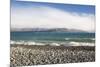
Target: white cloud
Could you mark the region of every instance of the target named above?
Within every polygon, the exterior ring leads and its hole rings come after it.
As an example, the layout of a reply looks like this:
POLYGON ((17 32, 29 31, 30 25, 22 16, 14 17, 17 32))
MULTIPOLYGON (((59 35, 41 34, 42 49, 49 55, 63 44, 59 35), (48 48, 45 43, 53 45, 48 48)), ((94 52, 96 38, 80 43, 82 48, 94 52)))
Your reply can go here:
POLYGON ((67 12, 54 8, 49 7, 45 7, 41 6, 42 7, 38 7, 34 8, 36 7, 30 8, 14 8, 12 9, 11 20, 11 27, 24 28, 37 28, 35 27, 44 28, 59 28, 57 27, 62 28, 77 29, 87 31, 94 31, 95 29, 95 19, 94 15, 90 14, 81 13, 83 14, 81 14, 73 12, 67 12))

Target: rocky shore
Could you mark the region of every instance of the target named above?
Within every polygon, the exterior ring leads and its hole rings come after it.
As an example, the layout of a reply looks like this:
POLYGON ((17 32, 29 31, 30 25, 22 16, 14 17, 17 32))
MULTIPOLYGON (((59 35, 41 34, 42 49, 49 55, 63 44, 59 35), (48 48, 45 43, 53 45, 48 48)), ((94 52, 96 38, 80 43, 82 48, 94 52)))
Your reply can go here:
POLYGON ((22 66, 38 65, 51 64, 57 64, 70 63, 85 62, 94 62, 95 60, 95 46, 66 46, 68 47, 62 46, 51 46, 47 45, 47 46, 27 45, 11 45, 10 54, 10 65, 11 67, 22 66))

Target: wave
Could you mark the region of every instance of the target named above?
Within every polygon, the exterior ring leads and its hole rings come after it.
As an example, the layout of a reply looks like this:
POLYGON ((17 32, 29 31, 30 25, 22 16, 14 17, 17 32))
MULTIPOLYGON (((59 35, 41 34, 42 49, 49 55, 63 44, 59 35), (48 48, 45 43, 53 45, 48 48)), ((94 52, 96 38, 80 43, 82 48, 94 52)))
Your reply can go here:
POLYGON ((75 46, 95 46, 95 43, 90 43, 86 42, 88 43, 82 42, 70 42, 70 45, 75 46))
POLYGON ((60 45, 67 46, 95 46, 95 43, 83 42, 73 42, 75 41, 67 42, 40 42, 28 41, 11 41, 10 44, 13 45, 44 45, 57 46, 62 46, 60 45))
POLYGON ((37 43, 33 41, 11 41, 10 43, 11 45, 15 44, 20 45, 46 45, 42 43, 37 43))
POLYGON ((83 39, 94 40, 96 39, 94 38, 65 38, 65 40, 70 40, 75 39, 73 40, 83 39))

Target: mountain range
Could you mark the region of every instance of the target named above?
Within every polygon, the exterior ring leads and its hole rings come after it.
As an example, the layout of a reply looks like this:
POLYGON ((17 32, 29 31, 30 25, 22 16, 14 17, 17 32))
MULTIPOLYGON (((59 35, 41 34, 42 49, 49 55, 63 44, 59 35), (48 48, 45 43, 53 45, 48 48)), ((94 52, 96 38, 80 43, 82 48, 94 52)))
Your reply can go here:
POLYGON ((40 32, 88 32, 86 31, 76 29, 72 29, 62 28, 11 28, 11 32, 18 31, 27 31, 40 32))

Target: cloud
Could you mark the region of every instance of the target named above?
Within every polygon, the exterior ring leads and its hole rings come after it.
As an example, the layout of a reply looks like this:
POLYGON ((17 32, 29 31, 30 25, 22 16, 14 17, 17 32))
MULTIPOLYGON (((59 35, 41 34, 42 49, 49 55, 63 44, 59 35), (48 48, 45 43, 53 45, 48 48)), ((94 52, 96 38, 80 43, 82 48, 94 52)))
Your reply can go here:
POLYGON ((40 6, 36 7, 24 8, 12 8, 11 13, 11 27, 18 28, 37 28, 35 27, 44 28, 62 28, 77 29, 91 32, 92 30, 92 32, 95 31, 95 16, 92 14, 81 13, 73 12, 68 12, 58 9, 50 7, 40 6))

